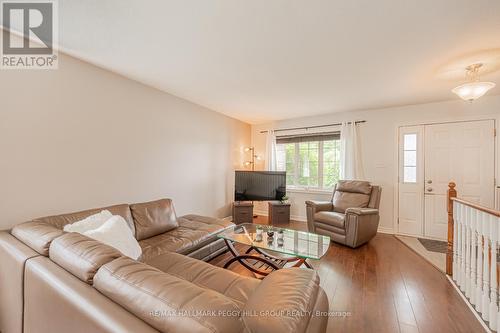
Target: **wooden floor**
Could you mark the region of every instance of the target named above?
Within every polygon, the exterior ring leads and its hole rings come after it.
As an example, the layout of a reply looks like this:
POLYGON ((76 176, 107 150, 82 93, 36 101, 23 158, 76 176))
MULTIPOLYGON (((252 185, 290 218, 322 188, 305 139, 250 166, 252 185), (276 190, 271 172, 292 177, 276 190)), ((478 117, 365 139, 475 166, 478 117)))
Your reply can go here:
MULTIPOLYGON (((328 296, 331 311, 348 312, 348 317, 329 317, 328 332, 477 332, 484 332, 482 327, 444 275, 438 270, 391 235, 378 234, 371 242, 357 249, 352 249, 333 243, 324 257, 318 261, 309 261, 320 276, 322 286, 328 296)), ((222 267, 231 256, 230 252, 213 259, 210 263, 222 267)), ((233 263, 230 269, 240 274, 252 276, 252 274, 237 263, 233 263)), ((305 222, 291 222, 288 228, 305 230, 305 222)), ((267 219, 263 217, 255 219, 256 223, 267 224, 267 219)))

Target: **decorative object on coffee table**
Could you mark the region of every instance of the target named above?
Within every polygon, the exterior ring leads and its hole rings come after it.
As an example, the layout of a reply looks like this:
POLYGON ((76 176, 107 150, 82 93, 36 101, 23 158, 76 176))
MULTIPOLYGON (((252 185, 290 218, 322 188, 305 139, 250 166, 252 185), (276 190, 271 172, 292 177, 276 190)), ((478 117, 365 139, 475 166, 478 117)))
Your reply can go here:
POLYGON ((290 221, 290 204, 285 201, 279 202, 281 201, 269 201, 268 204, 268 214, 269 224, 273 225, 288 224, 290 221))
POLYGON ((227 268, 236 261, 255 274, 259 277, 265 276, 273 271, 287 267, 299 267, 303 265, 309 268, 312 268, 306 260, 311 259, 318 260, 326 253, 330 245, 330 237, 307 232, 281 228, 269 227, 265 228, 252 224, 242 224, 226 230, 219 234, 218 237, 224 239, 225 242, 233 256, 223 267, 227 268), (240 254, 233 244, 234 242, 249 246, 248 250, 244 254, 240 254))
POLYGON ((233 205, 233 222, 236 224, 248 223, 252 223, 253 221, 253 204, 254 203, 250 202, 240 201, 242 202, 234 202, 233 205))
POLYGON ((267 233, 268 239, 273 239, 274 235, 274 229, 272 227, 268 227, 267 229, 267 233))

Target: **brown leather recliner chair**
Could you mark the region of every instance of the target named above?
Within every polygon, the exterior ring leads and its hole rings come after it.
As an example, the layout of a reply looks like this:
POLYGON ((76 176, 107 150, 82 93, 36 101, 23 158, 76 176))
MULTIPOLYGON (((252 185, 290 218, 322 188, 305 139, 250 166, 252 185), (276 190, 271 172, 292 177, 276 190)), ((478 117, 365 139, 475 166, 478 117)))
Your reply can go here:
POLYGON ((342 180, 337 183, 334 189, 332 200, 327 202, 313 201, 306 201, 308 231, 328 236, 334 241, 355 248, 369 241, 376 235, 379 222, 379 208, 381 193, 381 187, 371 185, 368 181, 350 180, 342 180))

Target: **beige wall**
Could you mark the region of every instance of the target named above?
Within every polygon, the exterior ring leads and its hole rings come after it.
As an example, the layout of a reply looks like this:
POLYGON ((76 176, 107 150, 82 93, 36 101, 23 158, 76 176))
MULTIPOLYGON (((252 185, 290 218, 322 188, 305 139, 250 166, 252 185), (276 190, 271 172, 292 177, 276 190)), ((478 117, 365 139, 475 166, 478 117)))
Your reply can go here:
MULTIPOLYGON (((390 232, 394 230, 395 195, 397 190, 397 126, 439 122, 475 119, 496 119, 497 129, 500 116, 500 96, 486 96, 472 103, 468 103, 457 99, 447 102, 425 104, 366 111, 335 113, 318 116, 294 119, 272 123, 252 126, 252 140, 258 154, 265 157, 265 135, 258 132, 270 128, 282 128, 328 124, 351 120, 366 120, 367 122, 360 125, 361 145, 365 175, 368 180, 380 184, 383 188, 383 194, 381 202, 381 219, 380 230, 390 232)), ((291 213, 293 218, 305 221, 305 200, 327 200, 331 197, 331 193, 296 193, 290 192, 289 196, 292 203, 291 213)), ((259 204, 258 209, 263 211, 267 209, 264 205, 259 204)), ((497 180, 500 173, 497 162, 497 180)), ((263 169, 264 165, 262 161, 258 166, 263 169)))
POLYGON ((144 201, 165 197, 173 198, 178 214, 195 213, 217 216, 228 216, 233 195, 233 169, 241 167, 244 157, 241 149, 250 143, 250 129, 249 125, 64 55, 60 55, 59 71, 0 71, 0 229, 35 217, 119 203, 144 201))

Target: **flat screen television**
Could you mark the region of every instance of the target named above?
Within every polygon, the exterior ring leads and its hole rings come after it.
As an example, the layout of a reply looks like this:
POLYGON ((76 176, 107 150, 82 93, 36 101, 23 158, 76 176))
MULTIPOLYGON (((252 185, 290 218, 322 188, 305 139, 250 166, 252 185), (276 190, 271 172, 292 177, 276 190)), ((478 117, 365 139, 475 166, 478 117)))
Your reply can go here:
POLYGON ((286 194, 286 172, 278 171, 235 171, 235 201, 266 201, 281 200, 286 194))

